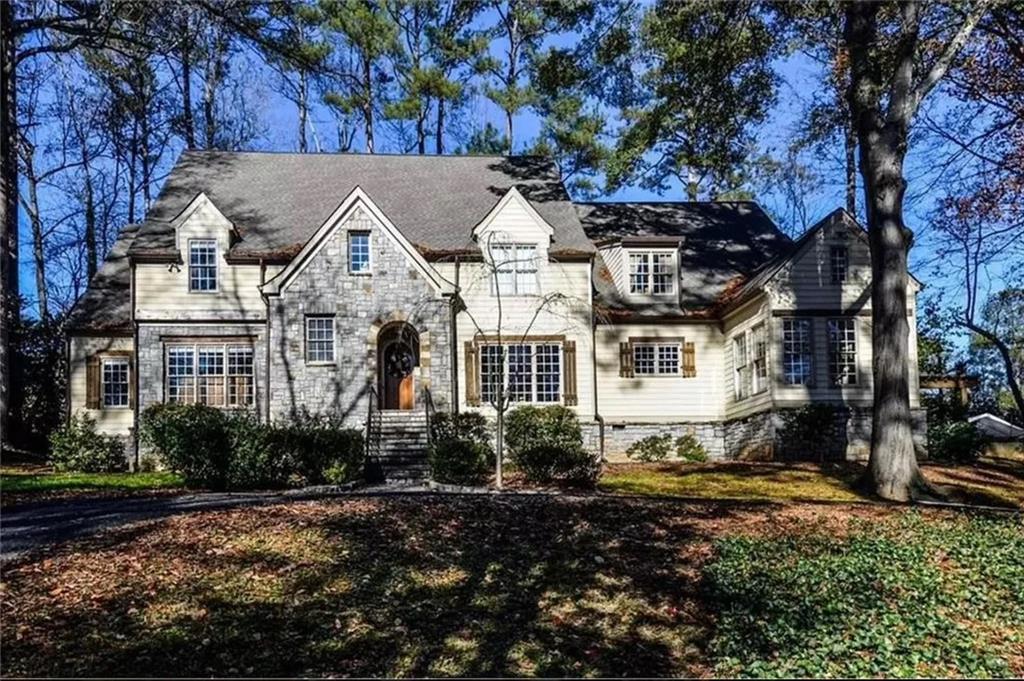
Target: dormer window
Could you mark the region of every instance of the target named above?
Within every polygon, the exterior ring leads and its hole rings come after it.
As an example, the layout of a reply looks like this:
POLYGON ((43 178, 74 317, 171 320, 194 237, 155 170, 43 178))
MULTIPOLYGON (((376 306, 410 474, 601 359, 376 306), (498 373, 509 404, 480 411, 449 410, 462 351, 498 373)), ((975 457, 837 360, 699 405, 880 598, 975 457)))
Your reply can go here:
POLYGON ((674 254, 670 251, 629 251, 629 292, 633 295, 648 295, 659 296, 672 295, 674 291, 674 254))
POLYGON ((494 270, 494 279, 492 283, 492 294, 509 295, 527 295, 536 294, 538 290, 537 273, 537 247, 533 244, 493 244, 489 249, 494 270))
POLYGON ((217 292, 217 243, 215 239, 193 239, 188 242, 189 248, 189 291, 194 292, 217 292))
POLYGON ((848 266, 848 250, 846 246, 832 246, 830 249, 830 257, 831 279, 832 283, 837 284, 847 282, 848 266))

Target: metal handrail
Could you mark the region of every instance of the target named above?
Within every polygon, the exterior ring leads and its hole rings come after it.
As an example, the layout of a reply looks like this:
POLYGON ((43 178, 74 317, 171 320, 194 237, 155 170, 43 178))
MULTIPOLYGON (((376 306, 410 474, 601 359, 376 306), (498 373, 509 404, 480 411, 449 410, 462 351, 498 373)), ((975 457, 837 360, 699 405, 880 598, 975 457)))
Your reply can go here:
POLYGON ((433 401, 431 392, 429 388, 424 388, 424 396, 427 436, 428 452, 433 445, 432 424, 436 413, 436 409, 433 401))
POLYGON ((364 445, 364 452, 368 465, 379 465, 381 425, 380 406, 379 396, 375 387, 371 385, 369 389, 368 409, 366 423, 366 433, 364 445))

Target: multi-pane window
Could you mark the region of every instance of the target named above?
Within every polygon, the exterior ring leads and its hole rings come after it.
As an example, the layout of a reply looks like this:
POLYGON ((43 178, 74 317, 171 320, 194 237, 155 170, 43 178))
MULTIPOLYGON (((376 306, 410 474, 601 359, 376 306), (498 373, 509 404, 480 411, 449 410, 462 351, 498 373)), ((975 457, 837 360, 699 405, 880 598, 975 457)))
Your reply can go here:
POLYGON ((848 265, 848 250, 846 246, 832 246, 830 249, 830 261, 831 279, 832 283, 842 283, 847 281, 848 265))
POLYGON ((129 406, 129 360, 125 358, 104 358, 102 362, 101 384, 102 388, 102 403, 104 408, 120 408, 129 406))
POLYGON ((783 380, 786 385, 810 385, 813 377, 813 363, 811 346, 812 328, 810 319, 789 318, 782 320, 782 358, 783 380))
POLYGON ((737 399, 744 399, 750 395, 751 381, 751 369, 748 351, 747 337, 745 333, 741 333, 733 339, 734 382, 735 394, 737 399))
POLYGON ((196 345, 174 345, 168 347, 166 368, 167 386, 167 402, 199 403, 217 407, 246 407, 254 404, 255 392, 253 350, 252 346, 223 344, 200 344, 196 345))
POLYGON ((485 344, 480 349, 481 396, 484 402, 493 404, 497 401, 500 387, 505 384, 507 400, 513 402, 555 403, 561 401, 562 369, 561 345, 548 343, 503 344, 485 344))
POLYGON ((189 290, 196 292, 212 292, 217 290, 217 242, 213 239, 197 239, 189 241, 189 290))
POLYGON ((310 363, 333 363, 335 359, 335 340, 334 317, 326 315, 306 316, 306 361, 310 363))
POLYGON ((369 274, 371 271, 371 236, 369 232, 349 232, 348 236, 349 268, 349 272, 353 274, 369 274))
POLYGON ((851 318, 828 319, 829 361, 829 371, 830 379, 833 385, 856 385, 856 339, 855 320, 851 318))
POLYGON ((680 348, 679 343, 634 343, 633 348, 633 369, 634 375, 678 375, 680 371, 680 348))
POLYGON ((492 285, 492 293, 496 292, 502 295, 528 295, 538 293, 537 273, 536 246, 531 244, 495 244, 490 247, 490 252, 495 273, 492 285))
POLYGON ((630 252, 629 257, 629 290, 631 294, 670 295, 674 292, 674 255, 670 252, 630 252))
POLYGON ((752 393, 757 394, 767 389, 768 385, 767 354, 767 343, 765 325, 760 323, 750 331, 750 342, 752 353, 752 393))

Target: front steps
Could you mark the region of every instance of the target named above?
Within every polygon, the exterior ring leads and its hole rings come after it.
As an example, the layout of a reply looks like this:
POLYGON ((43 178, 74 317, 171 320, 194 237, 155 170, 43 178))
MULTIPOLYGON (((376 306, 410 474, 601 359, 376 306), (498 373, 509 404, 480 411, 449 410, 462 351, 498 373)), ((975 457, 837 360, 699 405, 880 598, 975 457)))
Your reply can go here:
POLYGON ((379 424, 378 449, 381 472, 387 482, 422 481, 429 477, 428 449, 429 443, 427 417, 424 411, 383 410, 374 415, 379 424))

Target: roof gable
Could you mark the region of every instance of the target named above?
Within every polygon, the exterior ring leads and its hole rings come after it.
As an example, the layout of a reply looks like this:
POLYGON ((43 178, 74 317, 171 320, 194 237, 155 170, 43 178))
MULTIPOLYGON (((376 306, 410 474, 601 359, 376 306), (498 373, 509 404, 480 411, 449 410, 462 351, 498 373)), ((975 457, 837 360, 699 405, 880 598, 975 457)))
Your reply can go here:
POLYGON ((554 229, 521 194, 513 185, 488 213, 471 231, 472 239, 477 240, 480 235, 488 231, 493 226, 495 222, 506 210, 510 204, 514 203, 523 209, 541 231, 550 239, 554 234, 554 229))

